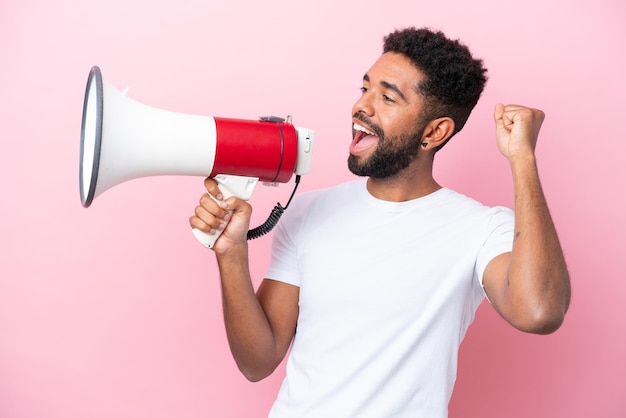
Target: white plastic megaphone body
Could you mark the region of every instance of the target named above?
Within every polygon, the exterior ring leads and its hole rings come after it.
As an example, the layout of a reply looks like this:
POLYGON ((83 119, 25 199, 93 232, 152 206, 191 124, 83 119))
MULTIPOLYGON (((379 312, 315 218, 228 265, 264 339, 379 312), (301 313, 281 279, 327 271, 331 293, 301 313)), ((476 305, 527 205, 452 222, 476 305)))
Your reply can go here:
MULTIPOLYGON (((103 80, 100 69, 94 66, 89 73, 83 108, 80 151, 80 193, 82 205, 88 208, 95 197, 112 187, 125 181, 141 177, 161 175, 190 175, 216 178, 224 197, 235 195, 242 199, 249 199, 258 181, 274 184, 288 182, 294 172, 297 176, 309 173, 315 134, 313 130, 293 126, 289 120, 269 116, 256 121, 184 114, 154 108, 132 100, 103 80)), ((210 249, 220 234, 209 235, 194 229, 194 234, 202 244, 210 249)))

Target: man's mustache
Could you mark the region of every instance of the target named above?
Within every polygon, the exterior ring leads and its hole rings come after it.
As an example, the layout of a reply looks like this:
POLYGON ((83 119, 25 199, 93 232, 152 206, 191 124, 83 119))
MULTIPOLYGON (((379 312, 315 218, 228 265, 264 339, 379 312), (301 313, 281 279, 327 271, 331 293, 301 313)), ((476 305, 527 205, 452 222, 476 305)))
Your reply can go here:
POLYGON ((384 137, 384 132, 382 128, 381 128, 377 125, 372 123, 367 116, 366 116, 361 113, 357 112, 352 116, 357 119, 361 122, 370 130, 376 134, 379 138, 379 139, 383 139, 384 137))

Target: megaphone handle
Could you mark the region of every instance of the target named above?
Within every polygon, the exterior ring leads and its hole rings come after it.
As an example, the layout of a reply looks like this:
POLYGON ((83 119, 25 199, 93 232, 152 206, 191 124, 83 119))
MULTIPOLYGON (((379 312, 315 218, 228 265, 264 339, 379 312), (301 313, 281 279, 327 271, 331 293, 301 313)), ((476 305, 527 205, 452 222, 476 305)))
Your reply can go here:
MULTIPOLYGON (((219 189, 222 194, 224 199, 226 199, 232 196, 236 196, 244 200, 248 200, 251 196, 259 178, 230 175, 218 175, 213 178, 218 184, 219 189)), ((222 230, 218 230, 213 234, 208 234, 196 228, 191 230, 198 241, 207 248, 211 249, 221 234, 222 230)), ((217 199, 210 194, 208 195, 217 202, 217 199)))
MULTIPOLYGON (((200 230, 196 228, 192 228, 192 232, 198 241, 207 248, 211 249, 223 231, 224 230, 216 230, 216 232, 212 234, 207 233, 200 230)), ((225 198, 232 196, 227 194, 227 192, 220 187, 221 192, 225 198)), ((208 195, 217 202, 217 199, 210 194, 208 195)))

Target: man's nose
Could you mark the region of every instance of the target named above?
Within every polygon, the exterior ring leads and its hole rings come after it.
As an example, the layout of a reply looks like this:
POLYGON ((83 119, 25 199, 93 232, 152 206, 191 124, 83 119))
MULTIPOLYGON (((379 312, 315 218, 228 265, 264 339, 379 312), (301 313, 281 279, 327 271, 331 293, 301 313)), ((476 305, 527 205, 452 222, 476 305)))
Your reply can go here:
POLYGON ((371 97, 368 93, 364 93, 356 102, 353 107, 353 114, 359 113, 363 113, 368 116, 373 116, 374 112, 374 107, 373 102, 371 97))

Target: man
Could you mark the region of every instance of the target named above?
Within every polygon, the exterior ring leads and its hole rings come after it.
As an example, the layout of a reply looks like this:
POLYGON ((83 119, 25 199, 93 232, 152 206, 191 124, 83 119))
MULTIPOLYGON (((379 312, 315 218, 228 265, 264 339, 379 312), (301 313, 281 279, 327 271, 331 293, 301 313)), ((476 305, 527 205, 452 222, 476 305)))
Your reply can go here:
POLYGON ((439 185, 432 176, 434 155, 464 124, 484 88, 486 71, 461 43, 447 39, 441 32, 412 28, 394 32, 385 38, 383 54, 363 76, 362 95, 353 107, 353 135, 348 163, 351 171, 362 178, 324 190, 301 194, 292 204, 275 230, 270 270, 255 295, 249 274, 247 236, 251 210, 250 204, 235 198, 223 200, 214 180, 206 179, 205 186, 220 204, 204 194, 190 221, 191 226, 209 233, 224 229, 214 248, 221 276, 225 323, 231 351, 241 372, 252 382, 270 375, 286 354, 292 342, 286 376, 270 417, 445 417, 455 379, 458 348, 479 304, 486 295, 496 310, 517 329, 543 335, 560 327, 570 301, 569 275, 539 181, 534 151, 544 114, 540 110, 514 105, 495 105, 496 140, 500 151, 509 161, 514 181, 515 218, 509 209, 488 207, 439 185))

